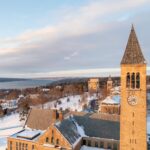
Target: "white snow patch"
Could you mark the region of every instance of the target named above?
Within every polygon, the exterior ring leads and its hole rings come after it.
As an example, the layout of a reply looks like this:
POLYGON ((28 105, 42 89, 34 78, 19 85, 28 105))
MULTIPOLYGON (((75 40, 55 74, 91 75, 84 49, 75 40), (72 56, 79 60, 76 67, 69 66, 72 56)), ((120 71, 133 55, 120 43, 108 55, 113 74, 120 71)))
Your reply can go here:
POLYGON ((107 98, 103 100, 102 103, 105 104, 119 104, 109 96, 107 97, 105 97, 107 98))
POLYGON ((23 127, 24 122, 20 122, 19 119, 19 114, 17 113, 13 113, 15 114, 12 114, 8 116, 6 116, 2 118, 0 118, 0 150, 5 150, 7 146, 7 137, 21 130, 22 130, 22 125, 23 127))
POLYGON ((82 98, 82 96, 80 95, 70 96, 61 98, 57 100, 55 100, 51 102, 45 103, 43 107, 46 109, 55 109, 60 110, 60 109, 64 110, 69 109, 71 111, 79 111, 79 112, 83 110, 83 105, 86 104, 88 105, 90 101, 97 98, 97 96, 95 95, 91 96, 86 93, 84 94, 87 94, 87 98, 84 99, 87 99, 83 102, 81 102, 82 98), (60 102, 59 104, 57 103, 60 102))
MULTIPOLYGON (((106 150, 106 149, 93 147, 83 146, 82 146, 80 150, 106 150)), ((108 150, 109 149, 107 149, 107 150, 108 150)))

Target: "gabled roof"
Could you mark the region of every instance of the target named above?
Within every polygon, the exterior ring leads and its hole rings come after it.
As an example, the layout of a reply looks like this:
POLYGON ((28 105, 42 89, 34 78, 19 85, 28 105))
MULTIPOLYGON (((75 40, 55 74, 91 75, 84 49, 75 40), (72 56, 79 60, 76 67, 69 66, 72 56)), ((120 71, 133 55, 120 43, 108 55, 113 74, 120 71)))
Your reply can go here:
POLYGON ((143 55, 138 41, 133 25, 132 26, 131 31, 129 37, 125 52, 121 62, 121 64, 143 64, 147 63, 145 61, 145 59, 143 55))
POLYGON ((64 119, 63 121, 58 124, 57 122, 55 125, 56 127, 61 133, 68 141, 69 143, 73 145, 81 136, 78 131, 75 123, 71 118, 67 118, 69 119, 64 119))
POLYGON ((34 129, 42 130, 46 130, 51 124, 53 120, 52 121, 53 110, 47 109, 31 109, 28 116, 27 120, 25 124, 27 127, 34 129))

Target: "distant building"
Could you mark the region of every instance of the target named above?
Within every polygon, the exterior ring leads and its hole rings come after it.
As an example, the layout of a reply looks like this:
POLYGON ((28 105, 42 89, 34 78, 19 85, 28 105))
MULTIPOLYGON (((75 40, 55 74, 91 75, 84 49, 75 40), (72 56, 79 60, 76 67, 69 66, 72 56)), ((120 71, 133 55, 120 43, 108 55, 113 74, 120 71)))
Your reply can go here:
POLYGON ((110 75, 107 81, 107 95, 110 95, 111 91, 111 90, 113 87, 113 82, 111 78, 111 77, 110 75))
POLYGON ((97 92, 98 92, 100 84, 99 86, 99 78, 92 78, 88 80, 88 91, 97 92))
POLYGON ((120 102, 116 101, 115 102, 115 97, 114 99, 110 96, 106 97, 102 102, 101 100, 99 111, 101 113, 114 114, 118 114, 119 116, 120 112, 120 102))
POLYGON ((2 108, 3 109, 14 109, 18 107, 18 100, 2 100, 4 101, 0 104, 2 108))

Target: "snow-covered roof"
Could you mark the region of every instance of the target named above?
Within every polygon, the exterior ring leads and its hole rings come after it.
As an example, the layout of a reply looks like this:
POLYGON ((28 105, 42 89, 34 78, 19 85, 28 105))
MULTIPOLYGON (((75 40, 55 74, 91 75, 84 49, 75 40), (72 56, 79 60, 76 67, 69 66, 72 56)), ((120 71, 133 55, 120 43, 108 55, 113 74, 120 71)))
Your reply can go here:
POLYGON ((93 147, 85 146, 86 145, 82 146, 80 150, 105 150, 107 149, 93 147))
POLYGON ((44 133, 44 131, 40 130, 34 130, 27 128, 24 129, 12 135, 11 136, 11 137, 16 138, 20 138, 25 140, 29 140, 36 141, 39 137, 40 135, 44 133))
POLYGON ((102 103, 103 104, 118 104, 118 102, 117 102, 109 96, 107 97, 105 97, 107 98, 103 100, 102 103))
POLYGON ((38 130, 26 130, 22 132, 18 134, 17 133, 17 137, 25 138, 28 139, 32 139, 38 136, 38 134, 39 136, 41 132, 38 130))

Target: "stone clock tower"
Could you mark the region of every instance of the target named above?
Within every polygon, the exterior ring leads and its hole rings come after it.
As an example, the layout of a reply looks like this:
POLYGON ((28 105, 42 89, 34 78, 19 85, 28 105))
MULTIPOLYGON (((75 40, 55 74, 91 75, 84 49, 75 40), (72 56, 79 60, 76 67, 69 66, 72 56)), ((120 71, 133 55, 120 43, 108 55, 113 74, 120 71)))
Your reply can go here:
POLYGON ((147 130, 146 125, 146 94, 146 62, 141 50, 135 31, 133 26, 132 26, 125 52, 121 62, 121 103, 120 124, 120 150, 147 150, 147 139, 146 134, 147 130))

